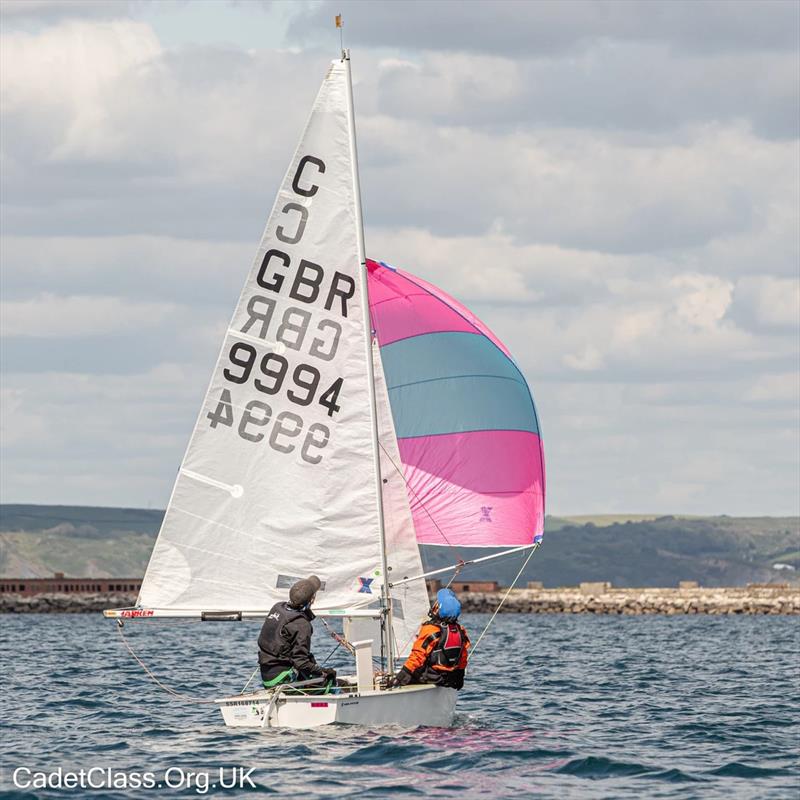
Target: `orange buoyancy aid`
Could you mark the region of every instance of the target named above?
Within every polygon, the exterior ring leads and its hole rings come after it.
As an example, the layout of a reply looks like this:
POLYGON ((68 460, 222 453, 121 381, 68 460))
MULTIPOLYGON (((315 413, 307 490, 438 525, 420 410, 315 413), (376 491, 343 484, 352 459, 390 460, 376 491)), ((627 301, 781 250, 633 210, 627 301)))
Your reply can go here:
POLYGON ((465 629, 459 623, 451 621, 435 621, 431 620, 423 624, 405 665, 406 669, 413 674, 427 665, 433 670, 447 672, 466 668, 470 641, 465 629))

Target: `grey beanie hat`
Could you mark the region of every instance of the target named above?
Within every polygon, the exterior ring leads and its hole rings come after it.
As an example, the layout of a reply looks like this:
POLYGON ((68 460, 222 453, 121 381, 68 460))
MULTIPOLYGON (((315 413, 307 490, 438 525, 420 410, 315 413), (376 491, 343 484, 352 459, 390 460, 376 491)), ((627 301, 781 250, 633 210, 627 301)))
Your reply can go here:
POLYGON ((289 595, 289 600, 291 605, 297 607, 302 607, 309 603, 321 586, 321 581, 317 576, 312 575, 307 578, 299 580, 290 588, 289 595))

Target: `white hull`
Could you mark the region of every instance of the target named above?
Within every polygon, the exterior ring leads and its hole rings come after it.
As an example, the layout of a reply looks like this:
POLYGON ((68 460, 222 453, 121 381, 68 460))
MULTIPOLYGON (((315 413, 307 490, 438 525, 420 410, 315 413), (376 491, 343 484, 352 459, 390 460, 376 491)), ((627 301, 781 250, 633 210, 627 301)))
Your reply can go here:
POLYGON ((229 697, 218 700, 225 723, 228 727, 283 728, 310 728, 335 723, 375 726, 386 725, 447 727, 453 723, 457 691, 427 684, 387 690, 375 690, 334 695, 280 695, 274 699, 273 692, 263 691, 229 697))

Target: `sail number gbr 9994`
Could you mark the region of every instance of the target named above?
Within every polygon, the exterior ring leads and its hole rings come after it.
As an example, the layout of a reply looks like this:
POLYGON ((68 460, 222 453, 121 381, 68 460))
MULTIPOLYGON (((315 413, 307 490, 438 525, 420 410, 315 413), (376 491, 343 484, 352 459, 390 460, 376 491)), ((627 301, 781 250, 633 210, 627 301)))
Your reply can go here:
MULTIPOLYGON (((356 287, 355 276, 323 266, 296 253, 294 246, 301 242, 309 219, 309 206, 289 201, 277 210, 274 236, 280 244, 265 251, 255 276, 255 286, 250 281, 237 310, 222 361, 223 386, 206 417, 211 428, 232 427, 245 442, 262 443, 281 453, 297 452, 304 462, 318 464, 331 437, 331 425, 340 409, 344 377, 337 374, 337 354, 356 287), (325 420, 307 423, 308 414, 325 420)), ((322 159, 307 155, 300 159, 291 184, 292 192, 302 198, 314 197, 320 187, 314 182, 327 170, 322 159)))

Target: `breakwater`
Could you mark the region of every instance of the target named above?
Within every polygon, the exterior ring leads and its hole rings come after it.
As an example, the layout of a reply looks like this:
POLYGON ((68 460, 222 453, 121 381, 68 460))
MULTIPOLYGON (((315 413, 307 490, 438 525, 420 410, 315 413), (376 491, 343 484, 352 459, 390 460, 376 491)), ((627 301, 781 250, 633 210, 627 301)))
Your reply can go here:
MULTIPOLYGON (((649 588, 608 588, 597 591, 574 588, 540 589, 513 589, 501 609, 501 613, 577 613, 634 615, 645 614, 785 614, 800 615, 800 586, 750 586, 741 588, 709 588, 697 587, 689 589, 649 588)), ((93 613, 108 608, 132 607, 136 601, 135 593, 44 594, 25 596, 7 593, 0 596, 0 613, 93 613)), ((494 612, 506 591, 496 592, 463 592, 458 594, 465 612, 494 612)))
POLYGON ((101 612, 105 609, 114 608, 127 608, 135 605, 137 597, 136 593, 45 593, 33 595, 26 595, 7 593, 0 595, 0 613, 84 613, 101 612))
MULTIPOLYGON (((715 615, 738 614, 800 614, 800 586, 750 586, 749 587, 672 589, 668 588, 611 588, 595 591, 568 588, 548 589, 513 589, 500 610, 506 613, 577 613, 631 615, 658 614, 710 614, 715 615)), ((459 595, 464 612, 494 612, 506 592, 499 591, 495 593, 463 593, 459 595)))

